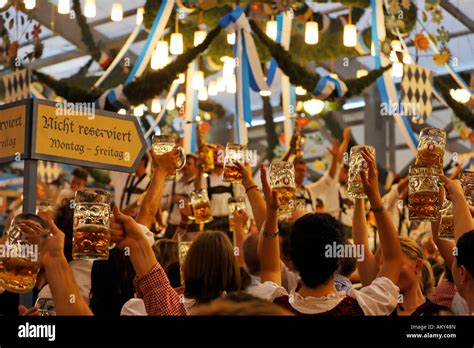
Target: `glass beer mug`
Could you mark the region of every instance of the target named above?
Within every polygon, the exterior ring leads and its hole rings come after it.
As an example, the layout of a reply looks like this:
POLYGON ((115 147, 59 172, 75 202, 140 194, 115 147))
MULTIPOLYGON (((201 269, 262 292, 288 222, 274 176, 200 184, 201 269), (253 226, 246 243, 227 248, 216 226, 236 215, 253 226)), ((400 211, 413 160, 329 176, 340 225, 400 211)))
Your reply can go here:
POLYGON ((368 176, 368 167, 366 162, 362 156, 361 153, 364 147, 375 157, 375 148, 371 146, 363 145, 358 146, 353 146, 350 151, 349 165, 348 180, 348 187, 347 189, 348 195, 354 198, 367 198, 367 197, 364 191, 360 175, 360 171, 363 170, 368 176))
POLYGON ((243 145, 236 144, 232 144, 228 143, 226 147, 225 154, 223 181, 230 182, 236 182, 241 183, 243 178, 242 173, 238 169, 235 163, 239 163, 244 164, 247 157, 247 146, 243 145))
POLYGON ((18 293, 25 293, 29 292, 34 288, 40 268, 40 253, 46 242, 49 235, 49 225, 37 215, 31 214, 19 214, 14 219, 9 230, 5 233, 0 241, 0 286, 11 292, 18 293))
POLYGON ((186 162, 186 157, 184 149, 176 144, 174 137, 171 135, 154 135, 152 139, 152 147, 156 155, 162 155, 177 149, 179 150, 179 159, 176 165, 176 171, 181 170, 184 166, 186 162))
POLYGON ((106 190, 93 190, 87 189, 76 192, 75 199, 74 217, 73 226, 73 240, 72 255, 73 259, 100 260, 107 260, 109 256, 110 240, 110 225, 111 209, 110 205, 111 201, 111 196, 106 190))
POLYGON ((206 189, 197 189, 191 193, 191 203, 195 222, 198 224, 204 224, 212 221, 214 216, 212 216, 210 203, 206 189))
POLYGON ((421 130, 419 140, 416 159, 415 164, 417 166, 436 166, 441 170, 443 166, 443 159, 445 150, 446 140, 446 134, 444 130, 432 127, 428 127, 421 130))
POLYGON ((285 161, 273 161, 270 166, 270 182, 271 188, 279 193, 280 207, 279 209, 280 217, 289 217, 295 208, 295 196, 296 186, 294 174, 294 167, 293 163, 285 161))
POLYGON ((441 218, 439 228, 439 238, 451 240, 454 240, 454 221, 452 208, 452 204, 448 204, 450 205, 446 209, 440 210, 441 216, 441 218))
POLYGON ((439 180, 438 176, 439 168, 438 166, 425 166, 427 167, 410 166, 409 170, 408 199, 409 220, 416 221, 435 221, 438 219, 439 209, 439 180))
POLYGON ((461 175, 460 180, 464 193, 464 195, 467 201, 470 205, 474 205, 474 171, 463 171, 461 175))
POLYGON ((229 229, 231 232, 235 232, 235 228, 234 213, 236 211, 242 210, 245 211, 246 209, 246 205, 245 198, 243 197, 239 197, 235 198, 230 198, 228 199, 229 219, 229 229))

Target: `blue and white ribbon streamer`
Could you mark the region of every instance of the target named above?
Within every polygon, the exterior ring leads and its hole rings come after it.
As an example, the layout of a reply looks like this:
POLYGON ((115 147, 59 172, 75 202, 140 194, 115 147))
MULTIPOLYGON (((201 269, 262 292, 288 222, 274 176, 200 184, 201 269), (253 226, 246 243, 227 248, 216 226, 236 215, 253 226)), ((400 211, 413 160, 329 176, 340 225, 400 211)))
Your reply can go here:
POLYGON ((186 75, 186 90, 185 113, 184 136, 184 148, 187 153, 193 153, 197 152, 197 148, 196 117, 198 114, 198 104, 197 91, 193 89, 192 83, 194 76, 194 74, 197 69, 197 60, 194 60, 194 62, 190 63, 187 70, 186 75))
MULTIPOLYGON (((375 68, 378 69, 391 63, 386 56, 380 55, 380 42, 385 41, 386 33, 383 9, 383 0, 370 0, 372 11, 372 41, 374 45, 375 55, 375 68)), ((382 76, 377 79, 377 84, 383 104, 384 103, 389 107, 394 104, 398 105, 399 99, 395 84, 391 75, 391 71, 387 69, 382 76)), ((408 118, 398 114, 393 115, 394 119, 410 149, 414 153, 416 153, 418 144, 418 140, 412 129, 408 118)))
POLYGON ((155 18, 149 34, 146 41, 142 51, 127 79, 124 84, 127 84, 131 82, 136 78, 141 76, 146 69, 149 63, 156 46, 162 35, 165 29, 169 19, 172 11, 175 4, 175 0, 163 0, 155 18))
POLYGON ((335 90, 336 92, 336 97, 342 97, 347 91, 347 87, 344 82, 338 79, 331 76, 325 76, 320 78, 314 89, 311 94, 317 98, 323 100, 327 99, 335 90))

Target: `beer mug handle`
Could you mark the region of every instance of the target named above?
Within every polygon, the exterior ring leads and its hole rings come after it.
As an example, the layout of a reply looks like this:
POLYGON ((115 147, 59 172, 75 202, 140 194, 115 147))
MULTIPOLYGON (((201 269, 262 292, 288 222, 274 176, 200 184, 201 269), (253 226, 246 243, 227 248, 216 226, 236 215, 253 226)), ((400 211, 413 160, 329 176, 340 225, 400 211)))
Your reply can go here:
POLYGON ((179 150, 179 154, 180 158, 179 160, 179 164, 176 169, 178 171, 182 169, 185 166, 186 162, 186 156, 184 148, 180 146, 175 147, 179 150))

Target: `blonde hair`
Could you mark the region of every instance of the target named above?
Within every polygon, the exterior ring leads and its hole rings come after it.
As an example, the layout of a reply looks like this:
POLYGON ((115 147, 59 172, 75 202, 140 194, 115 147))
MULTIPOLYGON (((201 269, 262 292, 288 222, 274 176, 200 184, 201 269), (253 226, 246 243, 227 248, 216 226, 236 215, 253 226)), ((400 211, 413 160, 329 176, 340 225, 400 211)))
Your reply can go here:
POLYGON ((422 248, 412 239, 404 237, 401 237, 400 240, 402 251, 409 259, 415 261, 418 259, 422 259, 422 266, 421 277, 419 277, 419 284, 422 292, 425 297, 428 297, 433 286, 435 281, 431 265, 424 256, 422 248))

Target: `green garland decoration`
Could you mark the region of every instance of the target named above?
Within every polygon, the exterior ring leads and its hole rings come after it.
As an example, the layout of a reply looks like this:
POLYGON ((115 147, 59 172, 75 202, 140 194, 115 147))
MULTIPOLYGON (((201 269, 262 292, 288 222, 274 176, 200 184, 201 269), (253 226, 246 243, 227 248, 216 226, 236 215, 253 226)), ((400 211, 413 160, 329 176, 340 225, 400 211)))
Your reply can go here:
MULTIPOLYGON (((250 25, 257 36, 268 49, 277 62, 279 67, 289 78, 294 85, 300 85, 309 92, 313 91, 320 78, 319 74, 314 72, 308 71, 303 67, 297 63, 293 61, 290 53, 283 48, 280 44, 276 43, 266 36, 256 23, 251 20, 250 25)), ((368 75, 362 78, 345 80, 344 82, 348 88, 348 91, 344 97, 348 97, 361 94, 363 90, 375 82, 377 78, 383 74, 391 65, 375 70, 371 71, 368 75)), ((328 98, 328 100, 335 99, 333 98, 328 98)))
POLYGON ((357 8, 368 8, 370 5, 370 0, 339 0, 335 1, 327 0, 314 0, 314 2, 321 3, 332 3, 337 2, 343 4, 341 5, 349 6, 357 8))
POLYGON ((101 55, 101 51, 99 45, 95 42, 85 17, 82 12, 81 5, 79 0, 73 0, 73 5, 72 7, 75 13, 76 17, 76 21, 79 26, 81 30, 82 38, 83 43, 87 46, 88 52, 92 57, 95 61, 99 61, 101 55))
POLYGON ((164 90, 168 89, 179 73, 183 73, 187 70, 188 64, 192 62, 200 53, 204 52, 219 34, 222 28, 219 25, 208 33, 204 41, 199 45, 187 50, 183 54, 179 55, 175 61, 169 64, 164 68, 152 73, 147 74, 124 86, 123 92, 130 102, 134 105, 141 104, 159 94, 164 90))

